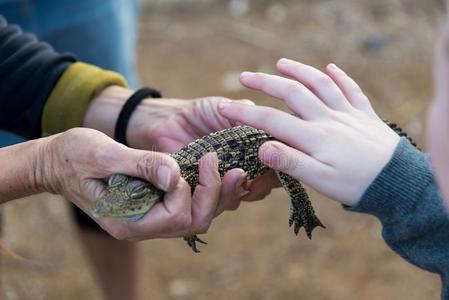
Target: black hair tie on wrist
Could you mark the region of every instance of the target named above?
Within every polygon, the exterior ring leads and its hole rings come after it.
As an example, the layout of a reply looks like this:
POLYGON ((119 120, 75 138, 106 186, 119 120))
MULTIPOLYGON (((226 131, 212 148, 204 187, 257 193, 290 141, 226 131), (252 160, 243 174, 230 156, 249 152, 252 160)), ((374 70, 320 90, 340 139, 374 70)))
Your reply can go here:
POLYGON ((127 126, 129 122, 131 116, 133 112, 143 99, 150 97, 153 98, 160 98, 162 97, 159 91, 146 87, 139 89, 133 93, 123 106, 120 112, 116 123, 114 135, 116 141, 128 146, 126 136, 127 126))

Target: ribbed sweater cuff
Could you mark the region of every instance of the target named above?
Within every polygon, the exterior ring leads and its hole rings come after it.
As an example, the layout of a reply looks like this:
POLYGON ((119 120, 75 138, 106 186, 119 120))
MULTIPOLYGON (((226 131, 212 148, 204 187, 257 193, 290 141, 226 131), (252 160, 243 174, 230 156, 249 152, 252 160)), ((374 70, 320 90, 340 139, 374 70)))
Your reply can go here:
POLYGON ((106 71, 94 66, 79 62, 75 62, 63 74, 56 84, 45 105, 42 117, 42 133, 44 136, 58 133, 74 127, 81 126, 90 100, 98 93, 108 86, 115 85, 126 87, 126 81, 120 74, 110 71, 106 71))
POLYGON ((384 223, 393 223, 412 213, 422 200, 422 195, 427 186, 434 181, 431 169, 430 160, 427 155, 418 150, 405 138, 402 137, 391 159, 374 181, 368 188, 357 205, 352 207, 345 207, 347 210, 370 214, 377 216, 384 223))

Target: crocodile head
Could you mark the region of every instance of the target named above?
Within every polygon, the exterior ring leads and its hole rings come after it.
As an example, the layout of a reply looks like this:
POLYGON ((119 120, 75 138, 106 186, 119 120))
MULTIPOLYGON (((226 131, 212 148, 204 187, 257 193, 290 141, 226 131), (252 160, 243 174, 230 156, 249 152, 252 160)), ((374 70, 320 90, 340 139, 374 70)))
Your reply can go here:
POLYGON ((101 200, 97 202, 92 211, 93 216, 97 218, 109 217, 116 218, 126 218, 135 221, 140 219, 159 201, 163 200, 163 192, 150 183, 134 178, 119 174, 110 176, 105 194, 101 200))

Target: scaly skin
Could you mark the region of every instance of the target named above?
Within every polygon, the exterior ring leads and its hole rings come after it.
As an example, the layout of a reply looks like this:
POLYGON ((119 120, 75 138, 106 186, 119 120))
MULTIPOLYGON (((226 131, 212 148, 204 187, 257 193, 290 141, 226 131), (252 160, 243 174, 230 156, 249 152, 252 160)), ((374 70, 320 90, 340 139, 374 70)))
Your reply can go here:
MULTIPOLYGON (((210 134, 187 145, 171 155, 176 160, 180 167, 181 175, 188 183, 193 191, 198 184, 198 170, 200 157, 212 151, 217 153, 219 163, 218 168, 221 176, 231 169, 240 168, 246 172, 248 179, 253 179, 269 170, 258 158, 258 149, 264 142, 275 139, 263 131, 245 125, 227 129, 210 134)), ((156 202, 162 201, 164 193, 151 184, 135 178, 131 178, 120 174, 115 174, 110 177, 104 198, 91 210, 94 217, 108 217, 127 218, 135 221, 143 217, 156 202)), ((301 227, 305 228, 307 235, 311 237, 312 230, 317 226, 324 227, 315 215, 308 196, 300 182, 286 174, 278 173, 278 177, 285 189, 289 192, 291 199, 291 206, 289 224, 294 226, 296 235, 301 227)), ((196 242, 205 243, 195 235, 184 238, 193 251, 198 252, 196 242)))
MULTIPOLYGON (((171 155, 180 166, 181 175, 189 184, 193 192, 199 181, 198 175, 199 159, 208 152, 217 152, 219 173, 223 177, 226 172, 235 168, 242 168, 246 173, 248 179, 253 179, 269 170, 258 158, 258 149, 265 141, 274 140, 272 136, 261 130, 249 126, 243 125, 212 133, 189 144, 171 155)), ((163 200, 164 193, 151 184, 138 179, 116 174, 110 177, 106 193, 102 200, 97 202, 92 211, 93 217, 107 217, 126 218, 136 221, 143 217, 155 203, 163 200)), ((316 215, 305 189, 299 181, 286 174, 278 172, 278 177, 283 187, 289 194, 291 201, 289 225, 294 227, 294 231, 297 235, 301 227, 305 229, 307 236, 311 239, 314 228, 318 226, 325 228, 316 215)), ((199 252, 195 242, 206 243, 195 235, 184 238, 194 252, 199 252)), ((407 136, 395 123, 385 122, 401 136, 407 136)))

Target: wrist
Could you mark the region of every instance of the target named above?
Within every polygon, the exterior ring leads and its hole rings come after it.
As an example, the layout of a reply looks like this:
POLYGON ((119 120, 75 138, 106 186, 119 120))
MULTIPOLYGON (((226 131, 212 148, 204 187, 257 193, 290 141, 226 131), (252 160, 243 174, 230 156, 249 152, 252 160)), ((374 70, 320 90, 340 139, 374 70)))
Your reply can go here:
POLYGON ((346 208, 350 210, 375 215, 384 223, 393 223, 412 213, 416 208, 417 202, 422 201, 422 196, 426 188, 433 184, 434 180, 430 163, 429 157, 414 147, 407 139, 403 137, 397 146, 391 159, 374 180, 368 187, 358 203, 351 207, 346 208))
MULTIPOLYGON (((151 149, 155 146, 154 142, 149 135, 149 128, 162 119, 166 120, 169 117, 173 117, 174 113, 185 107, 186 101, 170 99, 170 101, 157 98, 145 98, 133 112, 128 122, 126 137, 129 146, 133 148, 142 149, 151 149)), ((124 105, 134 92, 134 91, 118 86, 109 86, 100 92, 90 103, 86 112, 82 126, 98 130, 115 139, 115 128, 118 117, 124 105)))
POLYGON ((34 173, 34 184, 36 189, 42 192, 46 192, 54 194, 61 194, 61 189, 57 188, 61 185, 58 182, 59 177, 62 177, 59 171, 59 166, 60 164, 58 155, 58 150, 56 144, 59 136, 63 135, 64 133, 54 135, 41 139, 35 151, 35 162, 34 167, 36 171, 34 173))
POLYGON ((110 137, 114 139, 114 131, 118 116, 126 100, 132 95, 133 91, 119 86, 109 86, 100 92, 89 104, 83 122, 83 126, 101 131, 110 137))
POLYGON ((0 149, 0 160, 2 163, 2 171, 0 174, 0 203, 6 202, 15 199, 47 191, 44 184, 45 180, 44 170, 41 165, 46 159, 44 158, 45 152, 45 146, 49 138, 42 138, 11 146, 0 149))
POLYGON ((106 71, 92 65, 77 62, 70 65, 62 75, 53 89, 46 102, 42 115, 42 129, 44 137, 57 133, 63 132, 71 128, 78 127, 82 125, 86 112, 91 100, 108 87, 113 86, 126 86, 126 81, 120 74, 110 71, 106 71))

